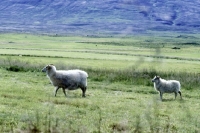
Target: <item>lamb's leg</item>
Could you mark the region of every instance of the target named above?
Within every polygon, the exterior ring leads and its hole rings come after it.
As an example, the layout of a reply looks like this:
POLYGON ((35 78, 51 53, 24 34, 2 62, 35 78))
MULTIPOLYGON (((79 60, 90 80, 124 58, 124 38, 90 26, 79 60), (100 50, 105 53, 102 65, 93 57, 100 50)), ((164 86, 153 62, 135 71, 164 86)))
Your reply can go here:
POLYGON ((82 93, 82 97, 86 97, 85 94, 87 87, 81 87, 82 93))
POLYGON ((66 92, 64 88, 62 88, 63 90, 63 92, 67 98, 66 92))
POLYGON ((56 96, 57 92, 59 88, 60 87, 56 87, 55 90, 55 94, 54 94, 56 98, 56 96))
POLYGON ((181 95, 180 96, 182 100, 182 96, 181 91, 179 91, 177 92, 181 95))

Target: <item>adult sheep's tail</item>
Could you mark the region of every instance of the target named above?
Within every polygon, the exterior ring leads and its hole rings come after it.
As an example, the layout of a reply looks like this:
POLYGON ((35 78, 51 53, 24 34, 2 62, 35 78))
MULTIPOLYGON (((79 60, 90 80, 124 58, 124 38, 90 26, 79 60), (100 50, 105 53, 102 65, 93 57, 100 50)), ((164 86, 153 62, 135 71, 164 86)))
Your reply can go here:
POLYGON ((80 70, 79 69, 80 79, 82 83, 82 85, 83 83, 85 87, 87 87, 87 83, 88 73, 84 71, 80 70))
POLYGON ((181 85, 179 81, 177 81, 179 92, 181 89, 181 85))

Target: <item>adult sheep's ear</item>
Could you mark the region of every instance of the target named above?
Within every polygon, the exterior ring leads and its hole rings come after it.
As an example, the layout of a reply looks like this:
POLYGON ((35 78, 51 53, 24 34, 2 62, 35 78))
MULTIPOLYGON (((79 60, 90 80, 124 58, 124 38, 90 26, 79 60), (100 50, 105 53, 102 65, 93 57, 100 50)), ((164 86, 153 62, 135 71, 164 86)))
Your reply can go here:
POLYGON ((156 77, 156 79, 160 79, 160 76, 156 75, 155 79, 156 77))
POLYGON ((52 69, 51 68, 51 66, 49 65, 45 68, 48 70, 52 69))

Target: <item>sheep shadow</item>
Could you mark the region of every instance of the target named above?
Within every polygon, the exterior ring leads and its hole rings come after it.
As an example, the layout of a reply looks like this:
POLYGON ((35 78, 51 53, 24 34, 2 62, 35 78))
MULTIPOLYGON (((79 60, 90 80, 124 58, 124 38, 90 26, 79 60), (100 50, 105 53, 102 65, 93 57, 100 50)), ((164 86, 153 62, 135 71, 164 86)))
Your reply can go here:
POLYGON ((71 99, 82 98, 81 94, 80 96, 74 95, 70 95, 64 96, 60 95, 59 97, 59 95, 55 97, 55 96, 52 97, 58 98, 62 98, 71 99))
POLYGON ((82 97, 81 92, 82 92, 81 89, 75 90, 77 91, 73 90, 66 90, 68 89, 65 90, 66 94, 66 97, 64 94, 62 90, 63 89, 59 89, 56 96, 55 95, 54 91, 52 95, 54 97, 62 98, 61 97, 72 99, 75 98, 73 99, 80 98, 85 98, 89 96, 90 96, 90 94, 86 94, 86 96, 84 97, 82 97))
POLYGON ((184 100, 182 99, 176 99, 170 98, 172 99, 163 99, 159 101, 163 102, 167 102, 176 101, 180 101, 180 102, 184 100))
POLYGON ((168 102, 177 100, 172 98, 170 99, 162 99, 161 102, 168 102))

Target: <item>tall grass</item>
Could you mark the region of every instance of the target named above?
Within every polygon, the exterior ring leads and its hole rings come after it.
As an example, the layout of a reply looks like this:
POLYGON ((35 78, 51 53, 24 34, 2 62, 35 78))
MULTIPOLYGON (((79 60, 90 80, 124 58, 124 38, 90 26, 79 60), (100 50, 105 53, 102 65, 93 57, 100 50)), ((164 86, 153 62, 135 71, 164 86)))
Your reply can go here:
POLYGON ((142 85, 148 86, 152 86, 151 79, 156 75, 158 75, 163 78, 168 80, 175 79, 180 81, 183 88, 190 90, 196 88, 200 86, 200 74, 196 73, 179 72, 169 71, 159 71, 152 69, 146 69, 138 70, 133 68, 120 70, 115 70, 97 69, 93 69, 87 68, 86 70, 88 71, 91 78, 95 81, 100 81, 119 82, 123 82, 127 84, 142 85))
MULTIPOLYGON (((120 69, 118 70, 114 69, 110 69, 90 68, 88 67, 84 68, 71 65, 66 66, 66 65, 60 63, 55 66, 59 69, 83 69, 89 73, 89 78, 93 81, 97 81, 118 82, 122 82, 126 84, 141 85, 148 86, 152 86, 151 80, 155 75, 159 75, 162 78, 167 79, 165 80, 175 79, 180 81, 183 88, 188 89, 186 90, 191 90, 200 86, 200 74, 198 73, 177 72, 175 71, 158 71, 154 69, 148 68, 150 69, 144 69, 140 70, 134 67, 132 67, 125 69, 120 69)), ((14 72, 22 71, 24 72, 29 71, 33 71, 31 72, 37 71, 41 71, 41 70, 45 65, 46 64, 31 63, 27 61, 25 62, 21 60, 12 60, 12 58, 8 57, 7 59, 0 62, 0 66, 4 68, 9 71, 16 71, 14 72)))
POLYGON ((45 65, 43 64, 34 63, 30 61, 23 61, 19 59, 12 59, 9 55, 6 59, 2 60, 0 60, 0 65, 3 69, 4 68, 9 71, 20 72, 25 72, 30 71, 32 72, 37 71, 41 71, 41 68, 45 65))

